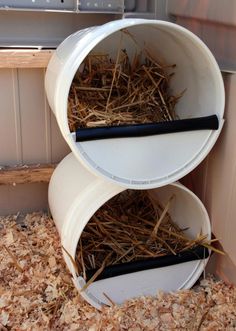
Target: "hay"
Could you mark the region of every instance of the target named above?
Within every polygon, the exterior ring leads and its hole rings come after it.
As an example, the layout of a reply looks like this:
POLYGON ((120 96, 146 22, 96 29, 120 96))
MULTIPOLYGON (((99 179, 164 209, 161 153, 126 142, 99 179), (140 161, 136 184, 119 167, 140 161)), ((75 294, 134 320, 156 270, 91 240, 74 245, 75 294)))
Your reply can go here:
POLYGON ((145 50, 136 55, 131 62, 125 49, 118 48, 116 61, 112 60, 108 54, 99 54, 91 53, 85 59, 77 73, 72 83, 69 94, 68 103, 68 121, 71 132, 76 131, 78 128, 130 124, 150 123, 154 122, 167 121, 177 118, 174 109, 176 104, 183 92, 178 95, 172 95, 170 87, 170 81, 173 75, 174 64, 168 65, 154 60, 150 54, 145 50))
MULTIPOLYGON (((80 274, 86 279, 88 270, 97 270, 95 274, 92 278, 92 282, 100 275, 106 266, 108 266, 159 257, 172 254, 176 254, 195 247, 198 245, 207 245, 210 249, 211 245, 206 239, 206 235, 200 234, 195 238, 189 238, 185 233, 184 229, 180 229, 178 225, 172 219, 168 211, 175 199, 174 195, 170 197, 165 206, 158 202, 156 197, 150 195, 148 191, 125 190, 111 199, 98 209, 86 226, 81 236, 77 249, 76 260, 80 274)), ((86 286, 87 287, 91 282, 91 278, 86 286)))

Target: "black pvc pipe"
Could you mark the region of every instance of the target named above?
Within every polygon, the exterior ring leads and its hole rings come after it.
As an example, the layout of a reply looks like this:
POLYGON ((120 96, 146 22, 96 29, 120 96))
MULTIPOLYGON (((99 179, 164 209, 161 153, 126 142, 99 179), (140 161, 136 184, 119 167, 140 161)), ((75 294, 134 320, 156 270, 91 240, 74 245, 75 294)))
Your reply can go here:
MULTIPOLYGON (((135 272, 151 269, 164 267, 182 263, 191 261, 196 260, 204 259, 208 257, 209 253, 208 249, 203 246, 199 245, 192 249, 184 251, 175 255, 172 254, 164 256, 131 262, 108 266, 104 268, 103 272, 95 280, 99 280, 117 276, 135 272)), ((86 273, 87 277, 87 281, 93 276, 98 269, 87 270, 86 273)))
POLYGON ((151 123, 143 124, 125 125, 106 127, 84 128, 79 128, 76 132, 76 141, 79 142, 112 138, 137 137, 154 135, 171 133, 188 131, 201 130, 217 130, 219 127, 219 123, 218 118, 215 114, 210 116, 195 118, 177 120, 173 120, 164 122, 151 123))

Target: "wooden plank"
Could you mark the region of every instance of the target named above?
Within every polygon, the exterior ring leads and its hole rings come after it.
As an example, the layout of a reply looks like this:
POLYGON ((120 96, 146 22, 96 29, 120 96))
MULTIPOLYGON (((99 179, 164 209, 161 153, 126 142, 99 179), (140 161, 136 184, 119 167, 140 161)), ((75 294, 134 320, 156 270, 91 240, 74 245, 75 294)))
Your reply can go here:
POLYGON ((0 52, 0 68, 46 68, 51 57, 54 51, 55 50, 48 50, 28 49, 1 49, 0 52))
POLYGON ((54 170, 56 166, 56 164, 49 164, 43 165, 39 164, 41 165, 29 165, 10 167, 4 167, 0 169, 0 185, 13 185, 29 183, 49 182, 49 181, 54 170))

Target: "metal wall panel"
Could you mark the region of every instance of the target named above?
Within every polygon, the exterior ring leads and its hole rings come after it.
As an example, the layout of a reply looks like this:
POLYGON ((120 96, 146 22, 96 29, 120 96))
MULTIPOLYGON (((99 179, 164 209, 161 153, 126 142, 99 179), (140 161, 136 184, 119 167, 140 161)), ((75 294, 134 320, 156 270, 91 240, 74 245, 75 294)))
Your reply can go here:
POLYGON ((1 109, 0 114, 0 148, 1 154, 0 163, 1 165, 10 164, 21 163, 22 158, 21 147, 21 137, 20 133, 21 129, 20 116, 19 107, 18 78, 16 70, 8 69, 0 69, 0 105, 1 109))
POLYGON ((44 88, 44 79, 45 69, 1 69, 0 72, 0 137, 0 166, 9 165, 57 162, 70 151, 63 139, 57 125, 55 118, 48 105, 44 88))
POLYGON ((59 0, 36 0, 38 1, 32 0, 0 0, 0 8, 5 9, 28 9, 35 10, 39 9, 46 10, 44 9, 57 10, 67 10, 76 11, 77 9, 77 0, 65 0, 67 1, 59 0))
POLYGON ((216 256, 216 269, 219 276, 236 284, 236 257, 235 253, 236 249, 235 237, 236 229, 236 167, 235 132, 236 114, 235 110, 236 94, 236 45, 235 41, 236 31, 236 4, 235 0, 168 0, 166 9, 170 20, 179 24, 187 28, 199 36, 208 46, 215 56, 222 70, 233 74, 225 76, 226 104, 225 117, 226 121, 221 135, 217 143, 205 161, 186 178, 184 180, 202 200, 208 210, 212 223, 213 232, 219 240, 227 256, 216 256))
POLYGON ((204 21, 212 22, 218 22, 218 24, 236 25, 236 4, 235 0, 223 0, 225 1, 219 0, 167 0, 167 10, 170 14, 175 16, 192 18, 204 21))
POLYGON ((235 133, 236 114, 235 110, 236 94, 236 75, 230 75, 226 86, 227 88, 227 104, 225 116, 226 120, 222 134, 217 144, 211 154, 209 155, 206 180, 205 202, 212 219, 213 230, 216 235, 221 239, 221 243, 226 251, 230 255, 232 260, 236 266, 235 244, 236 222, 236 170, 235 133))
POLYGON ((42 210, 47 210, 47 184, 41 183, 35 184, 28 184, 12 186, 0 186, 0 215, 17 214, 18 212, 22 213, 27 212, 32 212, 42 210))
POLYGON ((90 26, 103 24, 104 23, 121 17, 121 15, 107 14, 85 14, 65 13, 43 12, 5 11, 0 11, 0 47, 43 47, 48 48, 57 47, 60 42, 64 40, 67 36, 76 31, 90 26))
POLYGON ((232 71, 236 71, 236 45, 235 41, 236 29, 236 0, 231 0, 168 0, 166 8, 170 20, 185 27, 200 37, 208 46, 216 57, 222 70, 232 71))
POLYGON ((46 123, 47 117, 45 117, 45 104, 44 99, 45 95, 43 82, 44 76, 44 71, 40 69, 18 69, 19 95, 20 108, 21 122, 22 156, 23 163, 43 163, 50 162, 50 158, 48 158, 48 153, 46 140, 49 137, 45 134, 46 128, 46 123))
POLYGON ((198 166, 194 171, 185 178, 183 182, 189 186, 200 198, 206 206, 212 223, 212 229, 214 234, 220 241, 221 245, 227 254, 226 256, 216 256, 217 273, 226 280, 236 283, 236 257, 235 253, 236 247, 235 243, 236 223, 236 156, 235 139, 236 135, 235 131, 236 115, 235 109, 236 97, 236 74, 228 74, 225 80, 226 98, 225 123, 219 139, 205 161, 198 166))

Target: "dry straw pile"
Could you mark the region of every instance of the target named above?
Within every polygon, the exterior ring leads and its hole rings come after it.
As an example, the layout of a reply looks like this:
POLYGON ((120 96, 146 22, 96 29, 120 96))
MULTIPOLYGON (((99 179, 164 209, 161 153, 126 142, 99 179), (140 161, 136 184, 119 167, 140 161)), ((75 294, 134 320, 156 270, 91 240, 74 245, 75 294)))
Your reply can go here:
POLYGON ((125 49, 119 49, 116 60, 112 60, 108 54, 99 54, 91 53, 85 59, 77 73, 74 79, 69 93, 68 106, 68 122, 71 131, 75 131, 79 128, 87 127, 108 126, 127 124, 135 124, 168 121, 176 118, 174 108, 179 98, 182 96, 183 92, 178 95, 172 95, 170 87, 170 82, 171 78, 174 74, 173 70, 175 65, 168 65, 157 61, 145 50, 136 55, 131 62, 125 49))
POLYGON ((171 254, 175 255, 200 245, 217 250, 210 245, 215 239, 207 242, 206 235, 201 233, 195 238, 190 238, 184 231, 188 229, 181 229, 174 221, 168 211, 171 205, 175 203, 175 195, 171 196, 164 207, 155 196, 146 191, 125 190, 111 199, 98 209, 86 226, 83 232, 77 248, 77 259, 78 273, 82 275, 88 281, 86 287, 100 275, 106 266, 160 257, 171 254), (88 280, 87 271, 98 269, 92 278, 88 280))

